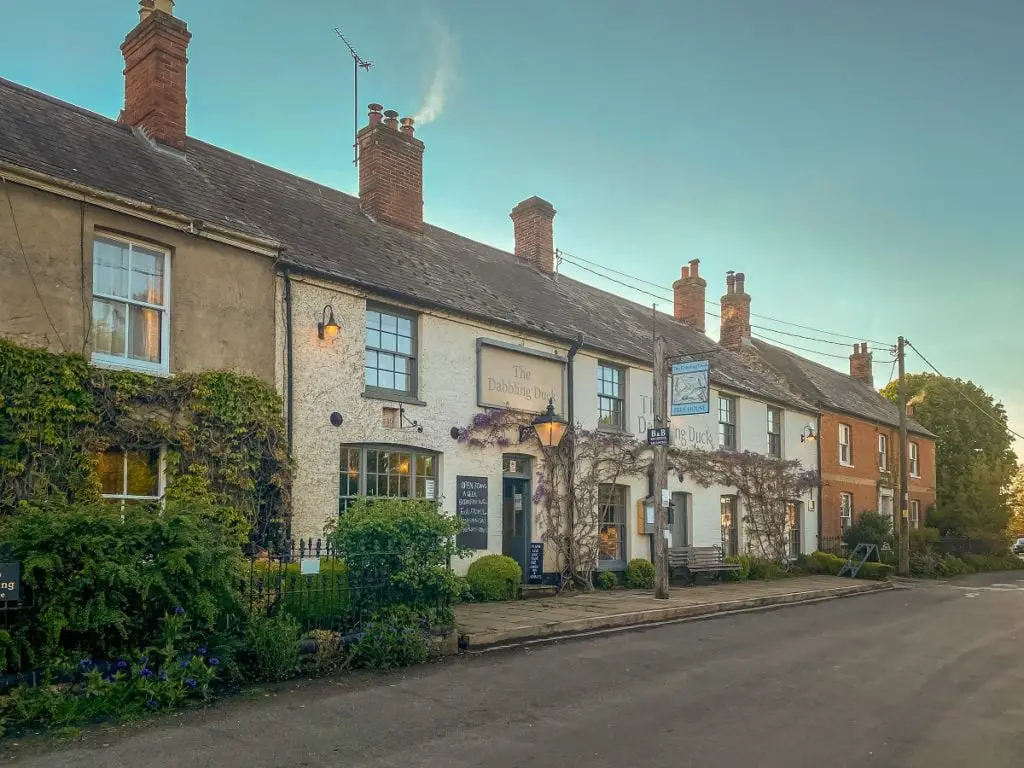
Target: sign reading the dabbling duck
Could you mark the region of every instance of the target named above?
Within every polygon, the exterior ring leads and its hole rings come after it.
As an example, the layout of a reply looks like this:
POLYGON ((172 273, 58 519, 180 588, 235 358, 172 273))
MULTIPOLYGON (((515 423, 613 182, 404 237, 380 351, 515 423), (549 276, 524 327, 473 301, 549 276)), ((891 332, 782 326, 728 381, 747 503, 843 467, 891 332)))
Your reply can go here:
POLYGON ((456 541, 457 546, 481 550, 487 549, 488 520, 488 477, 456 476, 456 514, 464 523, 463 530, 457 534, 456 541))
POLYGON ((556 413, 563 413, 562 407, 564 390, 565 360, 559 356, 483 338, 477 340, 478 362, 478 404, 483 407, 506 408, 525 412, 540 413, 546 409, 549 399, 553 400, 556 413))
POLYGON ((671 391, 671 416, 706 414, 710 412, 710 401, 709 378, 710 365, 709 361, 706 360, 672 364, 671 391))
POLYGON ((20 562, 9 562, 7 563, 0 563, 0 602, 16 602, 21 600, 20 562))

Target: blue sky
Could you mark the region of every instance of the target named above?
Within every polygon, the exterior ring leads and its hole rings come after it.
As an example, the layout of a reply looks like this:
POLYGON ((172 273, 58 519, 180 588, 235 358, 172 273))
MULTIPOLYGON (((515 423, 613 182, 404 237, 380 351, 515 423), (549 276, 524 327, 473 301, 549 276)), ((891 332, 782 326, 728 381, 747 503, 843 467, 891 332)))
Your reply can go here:
MULTIPOLYGON (((944 374, 973 379, 1006 404, 1015 430, 1024 433, 1024 362, 1019 335, 1024 324, 1024 106, 1020 98, 1024 5, 1017 0, 864 0, 858 3, 811 0, 519 0, 509 4, 466 0, 291 0, 178 0, 175 11, 193 31, 189 69, 189 134, 353 193, 351 59, 331 30, 339 25, 375 67, 361 82, 360 102, 379 101, 406 114, 416 113, 440 63, 452 74, 441 114, 417 133, 425 141, 425 205, 428 221, 504 248, 513 245, 508 211, 521 199, 537 193, 556 205, 556 245, 572 254, 668 287, 690 258, 700 258, 711 300, 721 295, 726 269, 745 271, 755 313, 875 341, 907 336, 944 374)), ((0 75, 113 117, 123 99, 119 43, 137 20, 134 0, 0 0, 0 75)), ((563 264, 565 272, 647 303, 654 300, 563 264)), ((847 348, 787 337, 791 343, 843 356, 847 348)), ((876 384, 886 381, 891 367, 877 365, 876 384)), ((754 319, 755 323, 803 334, 799 329, 754 319)), ((845 369, 843 360, 821 357, 821 361, 845 369)), ((909 370, 924 369, 911 352, 909 370)))

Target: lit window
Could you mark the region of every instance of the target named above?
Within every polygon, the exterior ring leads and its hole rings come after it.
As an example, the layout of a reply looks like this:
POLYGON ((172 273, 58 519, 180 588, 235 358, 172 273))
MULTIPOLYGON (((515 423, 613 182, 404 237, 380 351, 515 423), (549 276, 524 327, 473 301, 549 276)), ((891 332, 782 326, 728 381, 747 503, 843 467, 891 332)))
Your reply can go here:
POLYGON ((599 486, 598 508, 599 520, 598 568, 611 568, 624 567, 626 560, 626 524, 627 486, 603 484, 599 486))
POLYGON ((852 526, 853 500, 852 494, 844 492, 840 493, 840 510, 841 528, 844 532, 852 526))
POLYGON ((102 498, 125 507, 132 504, 157 502, 163 497, 163 471, 161 449, 141 451, 127 451, 116 447, 99 454, 98 468, 102 498))
POLYGON ((719 395, 719 443, 720 447, 731 450, 736 450, 736 398, 727 396, 719 395))
POLYGON ((409 448, 382 446, 367 447, 359 446, 341 446, 339 511, 343 513, 359 496, 374 497, 437 499, 438 458, 436 454, 409 448))
POLYGON ((96 362, 154 371, 168 371, 169 313, 167 307, 170 282, 170 259, 165 251, 133 242, 104 236, 95 238, 93 244, 92 358, 96 362))
POLYGON ((839 460, 841 464, 848 466, 852 466, 853 462, 852 457, 852 431, 850 426, 845 424, 839 424, 839 460))
POLYGON ((394 311, 368 306, 366 314, 366 340, 365 385, 367 390, 402 393, 410 396, 416 393, 416 322, 415 317, 394 311))
POLYGON ((878 434, 878 466, 880 471, 887 471, 888 467, 888 440, 887 436, 883 434, 878 434))
POLYGON ((738 497, 734 495, 722 495, 720 499, 721 541, 724 556, 737 555, 739 551, 738 540, 738 497))
POLYGON ((769 406, 767 410, 768 455, 777 458, 782 458, 782 425, 783 413, 782 409, 769 406))
POLYGON ((919 445, 914 442, 909 442, 909 472, 911 476, 916 478, 920 477, 919 445))
POLYGON ((787 520, 787 524, 789 536, 789 555, 795 558, 801 554, 801 535, 800 516, 801 504, 798 502, 787 502, 786 506, 787 520))
POLYGON ((600 362, 598 366, 597 388, 598 392, 599 426, 616 429, 624 429, 625 423, 623 385, 624 374, 623 369, 600 362))

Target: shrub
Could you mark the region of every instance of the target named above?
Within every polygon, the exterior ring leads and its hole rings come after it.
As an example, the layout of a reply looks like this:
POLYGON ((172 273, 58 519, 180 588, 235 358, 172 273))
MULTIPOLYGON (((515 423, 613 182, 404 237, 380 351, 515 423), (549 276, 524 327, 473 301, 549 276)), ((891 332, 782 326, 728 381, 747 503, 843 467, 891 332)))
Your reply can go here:
POLYGON ((779 564, 772 560, 757 558, 746 556, 740 556, 746 559, 748 576, 749 580, 762 580, 760 581, 775 580, 781 578, 785 575, 779 564))
POLYGON ((253 563, 251 577, 263 586, 257 592, 258 601, 254 603, 253 608, 265 609, 278 600, 278 610, 294 617, 303 628, 346 625, 350 610, 350 598, 347 566, 342 560, 333 557, 321 559, 321 569, 318 574, 301 575, 301 566, 299 562, 285 563, 263 560, 253 563))
POLYGON ((861 565, 856 578, 863 579, 882 581, 888 580, 894 569, 892 566, 884 563, 866 562, 861 565))
POLYGON ((919 549, 911 549, 910 558, 910 571, 912 576, 920 578, 934 578, 940 575, 943 559, 942 555, 927 547, 919 549))
POLYGON ((847 561, 846 559, 829 553, 817 551, 808 556, 808 566, 811 572, 820 574, 837 575, 847 561))
POLYGON ((1024 569, 1024 560, 1014 555, 987 555, 967 554, 962 558, 966 565, 975 573, 1019 570, 1024 569))
POLYGON ((347 665, 348 661, 342 637, 339 633, 328 630, 317 629, 309 632, 309 637, 314 645, 313 653, 308 658, 308 663, 314 673, 319 676, 328 675, 342 670, 347 665))
POLYGON ((608 571, 602 571, 597 574, 596 585, 599 589, 606 590, 611 590, 617 588, 619 585, 619 581, 614 572, 608 571))
POLYGON ((910 549, 912 553, 921 551, 933 548, 939 542, 939 532, 936 528, 924 527, 925 528, 913 529, 910 532, 910 549))
POLYGON ((650 561, 639 558, 634 558, 627 564, 625 572, 625 580, 626 586, 632 589, 654 589, 655 571, 654 566, 650 561))
POLYGON ((363 668, 383 670, 423 663, 428 659, 430 650, 429 623, 427 618, 409 607, 396 605, 383 610, 374 615, 364 627, 352 649, 354 664, 363 668))
POLYGON ((294 675, 299 663, 301 629, 295 618, 287 614, 283 614, 271 617, 259 613, 252 616, 246 628, 246 647, 250 674, 253 678, 266 681, 276 681, 286 679, 294 675))
POLYGON ((730 555, 724 558, 724 562, 730 564, 739 564, 740 568, 722 572, 722 578, 726 581, 743 581, 748 579, 750 571, 750 560, 748 556, 730 555))
POLYGON ((450 623, 453 619, 452 608, 459 592, 458 580, 448 567, 449 558, 463 553, 454 546, 454 539, 462 524, 458 518, 447 515, 434 503, 426 500, 389 498, 373 500, 360 499, 341 516, 330 535, 330 541, 347 564, 351 616, 368 616, 395 605, 409 606, 424 614, 430 613, 432 621, 450 623))
POLYGON ((947 555, 940 560, 938 570, 938 575, 947 577, 961 575, 965 574, 969 572, 968 566, 964 561, 957 557, 952 555, 947 555))
POLYGON ((469 567, 466 577, 474 597, 481 601, 498 601, 515 599, 518 595, 519 586, 522 579, 522 569, 514 559, 503 555, 491 554, 475 560, 469 567))
POLYGON ((867 511, 860 514, 857 519, 843 534, 844 540, 851 552, 860 543, 874 544, 880 551, 884 544, 892 545, 892 523, 889 517, 883 515, 876 511, 867 511))
POLYGON ((241 553, 227 525, 219 522, 216 508, 194 502, 169 503, 159 512, 148 506, 121 508, 110 504, 23 506, 20 512, 0 524, 0 546, 10 558, 21 563, 26 607, 13 615, 9 669, 16 670, 47 662, 65 652, 98 660, 130 655, 157 642, 162 635, 162 617, 180 607, 190 616, 190 631, 205 635, 242 613, 237 587, 241 573, 241 553))

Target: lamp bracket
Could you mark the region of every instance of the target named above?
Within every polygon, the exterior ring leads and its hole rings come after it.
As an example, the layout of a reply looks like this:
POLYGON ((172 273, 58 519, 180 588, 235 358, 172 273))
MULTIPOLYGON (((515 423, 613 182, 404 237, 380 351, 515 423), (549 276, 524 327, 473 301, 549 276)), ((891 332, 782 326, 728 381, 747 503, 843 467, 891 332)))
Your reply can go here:
POLYGON ((404 406, 400 405, 399 409, 400 423, 400 430, 408 430, 415 429, 418 433, 423 433, 423 426, 416 420, 409 419, 405 414, 404 406))

